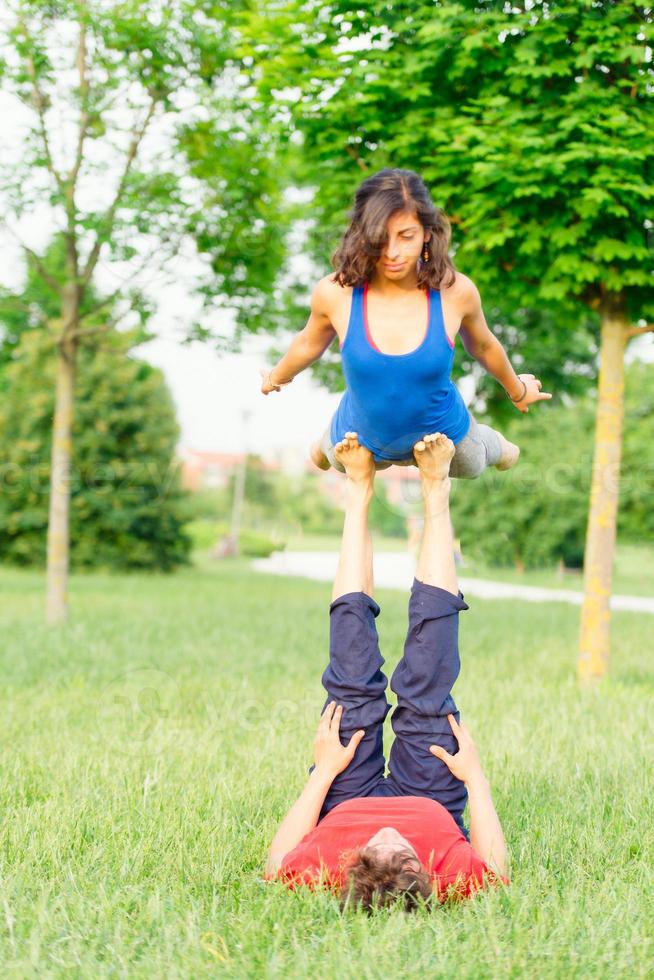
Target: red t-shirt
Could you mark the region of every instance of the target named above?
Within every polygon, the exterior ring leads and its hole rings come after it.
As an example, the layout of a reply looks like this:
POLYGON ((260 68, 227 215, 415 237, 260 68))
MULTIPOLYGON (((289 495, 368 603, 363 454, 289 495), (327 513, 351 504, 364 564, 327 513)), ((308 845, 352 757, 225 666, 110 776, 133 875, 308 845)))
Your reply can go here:
POLYGON ((319 881, 330 886, 343 886, 348 867, 357 851, 382 827, 392 826, 413 846, 422 865, 431 875, 438 893, 443 896, 449 887, 454 886, 459 894, 469 895, 483 884, 484 876, 494 879, 494 875, 468 842, 449 813, 441 804, 425 797, 411 796, 357 798, 340 803, 292 850, 284 856, 277 876, 291 887, 297 884, 314 884, 319 881))

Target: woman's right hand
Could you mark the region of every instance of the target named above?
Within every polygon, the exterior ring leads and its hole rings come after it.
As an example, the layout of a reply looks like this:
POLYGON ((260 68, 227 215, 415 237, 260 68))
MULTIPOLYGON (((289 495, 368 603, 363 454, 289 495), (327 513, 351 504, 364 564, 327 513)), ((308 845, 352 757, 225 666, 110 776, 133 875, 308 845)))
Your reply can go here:
POLYGON ((282 387, 291 383, 291 380, 283 382, 273 382, 271 376, 272 370, 259 369, 262 378, 261 391, 264 395, 266 395, 273 391, 280 391, 282 387))
POLYGON ((462 781, 467 785, 479 778, 485 778, 483 772, 477 749, 470 733, 466 726, 458 723, 453 715, 449 714, 448 719, 454 735, 458 742, 459 750, 454 756, 449 753, 441 746, 435 745, 430 746, 430 752, 446 764, 454 776, 462 781))

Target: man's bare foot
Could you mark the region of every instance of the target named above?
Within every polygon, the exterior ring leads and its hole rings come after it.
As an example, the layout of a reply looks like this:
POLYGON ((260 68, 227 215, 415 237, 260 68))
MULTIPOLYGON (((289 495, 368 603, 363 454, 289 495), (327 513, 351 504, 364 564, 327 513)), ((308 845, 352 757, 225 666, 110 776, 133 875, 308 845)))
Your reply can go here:
POLYGON ((344 467, 348 478, 357 483, 372 483, 375 475, 375 466, 372 454, 368 449, 360 445, 358 441, 358 436, 356 432, 347 432, 342 440, 334 446, 334 454, 336 458, 344 467))
POLYGON ((520 455, 520 449, 517 445, 509 442, 501 433, 497 432, 502 446, 502 455, 499 462, 494 466, 498 470, 508 470, 516 464, 520 455))
POLYGON ((331 468, 331 463, 323 451, 320 446, 320 442, 317 441, 311 445, 310 452, 310 457, 313 463, 320 469, 325 471, 331 468))
POLYGON ((416 461, 422 477, 432 481, 443 481, 448 478, 450 465, 455 449, 454 445, 448 437, 440 432, 426 435, 414 445, 413 450, 416 461))

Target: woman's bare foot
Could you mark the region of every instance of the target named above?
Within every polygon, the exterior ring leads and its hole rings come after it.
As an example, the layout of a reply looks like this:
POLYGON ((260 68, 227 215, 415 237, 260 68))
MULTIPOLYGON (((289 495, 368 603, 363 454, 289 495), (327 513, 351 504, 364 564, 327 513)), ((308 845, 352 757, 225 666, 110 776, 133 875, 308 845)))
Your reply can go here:
POLYGON ((331 468, 331 463, 321 448, 319 440, 317 441, 310 446, 310 457, 313 463, 320 469, 325 471, 331 468))
POLYGON ((413 451, 421 476, 431 481, 443 481, 448 478, 450 465, 455 449, 454 445, 448 437, 440 432, 427 435, 413 446, 413 451))
POLYGON ((368 449, 360 445, 358 441, 358 436, 356 432, 347 432, 342 440, 334 445, 334 454, 339 463, 344 466, 347 478, 358 483, 372 483, 375 475, 375 466, 372 454, 368 449))
POLYGON ((516 464, 520 455, 520 449, 517 445, 510 442, 499 432, 497 434, 500 440, 502 447, 502 455, 499 462, 494 467, 499 470, 508 470, 516 464))

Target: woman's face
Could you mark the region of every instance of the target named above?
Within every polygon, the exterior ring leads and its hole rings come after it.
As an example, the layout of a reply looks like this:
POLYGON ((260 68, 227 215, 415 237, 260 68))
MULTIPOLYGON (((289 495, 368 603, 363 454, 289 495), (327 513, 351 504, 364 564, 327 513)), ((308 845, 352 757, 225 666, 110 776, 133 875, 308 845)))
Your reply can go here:
POLYGON ((376 265, 376 269, 379 275, 395 281, 403 279, 407 274, 413 274, 425 243, 429 237, 429 233, 422 227, 415 214, 408 212, 398 212, 389 219, 387 226, 387 238, 380 257, 376 265))

